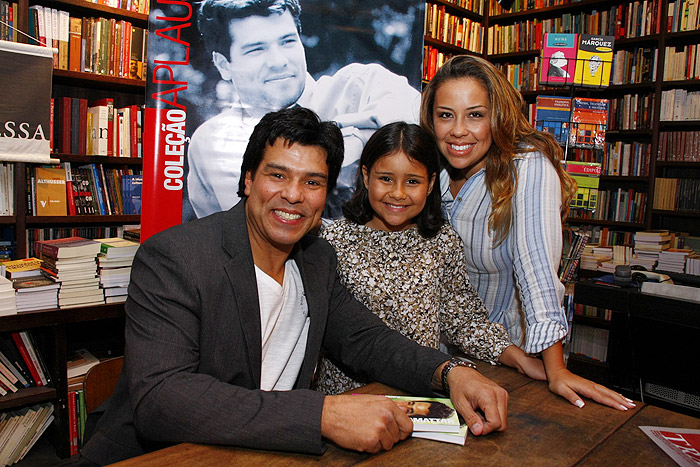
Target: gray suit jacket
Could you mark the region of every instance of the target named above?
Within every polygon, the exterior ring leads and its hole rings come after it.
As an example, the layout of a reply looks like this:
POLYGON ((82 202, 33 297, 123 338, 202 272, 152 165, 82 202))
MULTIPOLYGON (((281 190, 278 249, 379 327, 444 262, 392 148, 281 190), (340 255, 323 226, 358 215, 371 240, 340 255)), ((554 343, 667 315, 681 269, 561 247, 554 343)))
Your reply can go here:
POLYGON ((134 264, 126 309, 126 355, 124 372, 94 434, 81 451, 84 457, 99 464, 111 463, 177 442, 194 442, 321 454, 325 446, 319 429, 324 395, 309 389, 321 346, 332 356, 353 370, 366 373, 369 377, 417 394, 431 394, 430 381, 434 370, 450 356, 421 346, 391 330, 350 295, 337 276, 335 252, 326 241, 307 234, 295 248, 293 255, 302 275, 309 310, 310 324, 305 357, 293 391, 261 392, 261 327, 254 265, 245 222, 244 201, 230 210, 168 229, 149 239, 139 248, 134 264))

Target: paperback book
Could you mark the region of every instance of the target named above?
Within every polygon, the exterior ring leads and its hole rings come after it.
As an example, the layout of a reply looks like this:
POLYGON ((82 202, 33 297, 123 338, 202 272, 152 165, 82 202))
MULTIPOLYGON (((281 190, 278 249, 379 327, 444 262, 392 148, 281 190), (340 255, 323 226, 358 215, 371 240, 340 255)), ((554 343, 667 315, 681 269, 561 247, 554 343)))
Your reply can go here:
POLYGON ((550 85, 566 85, 574 82, 574 76, 576 68, 577 46, 578 34, 564 33, 546 33, 544 37, 541 58, 540 83, 550 85))
POLYGON ((601 87, 606 87, 610 85, 610 79, 612 67, 614 36, 581 34, 576 59, 576 67, 574 83, 582 86, 601 87))
POLYGON ((538 96, 536 102, 536 128, 537 130, 551 133, 560 145, 566 145, 569 132, 569 123, 571 116, 571 98, 552 96, 538 96))
POLYGON ((401 407, 407 409, 407 413, 413 422, 413 428, 414 432, 421 431, 430 431, 458 433, 460 430, 460 424, 457 412, 449 398, 431 398, 407 396, 395 396, 389 395, 388 397, 401 407))
POLYGON ((571 125, 569 133, 569 145, 573 147, 592 149, 603 149, 605 146, 605 134, 607 126, 607 120, 609 103, 608 99, 580 98, 573 98, 572 102, 571 125))

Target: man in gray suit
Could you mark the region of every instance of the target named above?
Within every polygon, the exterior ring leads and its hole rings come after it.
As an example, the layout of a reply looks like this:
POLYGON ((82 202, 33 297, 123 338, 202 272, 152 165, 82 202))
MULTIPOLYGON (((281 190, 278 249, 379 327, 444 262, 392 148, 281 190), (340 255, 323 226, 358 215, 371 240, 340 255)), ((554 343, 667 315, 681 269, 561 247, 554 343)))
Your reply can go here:
POLYGON ((82 451, 82 463, 108 464, 180 441, 321 454, 326 439, 346 448, 370 452, 388 449, 411 433, 413 425, 405 412, 389 399, 372 396, 330 396, 308 389, 321 347, 343 364, 372 378, 413 393, 429 395, 448 384, 453 402, 476 435, 506 428, 507 392, 469 367, 436 350, 423 347, 388 328, 352 296, 337 278, 335 252, 327 242, 307 233, 319 225, 327 191, 333 188, 344 157, 341 131, 331 122, 322 122, 313 111, 298 107, 267 114, 254 130, 244 156, 239 189, 244 199, 230 210, 171 228, 145 241, 135 257, 126 311, 126 357, 123 375, 93 435, 82 451))

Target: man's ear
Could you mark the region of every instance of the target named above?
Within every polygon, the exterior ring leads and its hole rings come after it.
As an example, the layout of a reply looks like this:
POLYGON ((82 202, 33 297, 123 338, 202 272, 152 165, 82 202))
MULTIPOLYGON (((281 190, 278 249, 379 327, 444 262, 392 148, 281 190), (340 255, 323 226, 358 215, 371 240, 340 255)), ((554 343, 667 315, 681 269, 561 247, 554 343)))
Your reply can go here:
POLYGON ((251 171, 247 171, 245 177, 244 182, 245 186, 244 193, 246 196, 250 196, 250 192, 251 188, 250 187, 252 182, 252 178, 251 171))
POLYGON ((231 75, 229 69, 230 63, 224 55, 218 52, 214 51, 212 55, 213 62, 220 74, 222 79, 229 81, 231 80, 231 75))

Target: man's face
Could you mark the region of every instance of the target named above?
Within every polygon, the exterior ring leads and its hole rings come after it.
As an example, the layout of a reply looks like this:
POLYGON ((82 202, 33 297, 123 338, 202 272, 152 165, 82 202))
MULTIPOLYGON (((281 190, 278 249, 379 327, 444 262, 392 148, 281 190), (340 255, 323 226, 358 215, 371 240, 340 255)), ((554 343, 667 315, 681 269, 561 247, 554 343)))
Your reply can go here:
POLYGON ((288 147, 285 140, 279 138, 273 146, 267 146, 262 160, 253 177, 250 171, 245 175, 245 193, 248 197, 245 206, 248 229, 254 256, 257 251, 268 251, 272 248, 289 253, 294 245, 308 232, 319 224, 325 203, 328 181, 328 168, 325 149, 315 146, 306 146, 295 143, 288 147))
POLYGON ((214 52, 214 61, 223 78, 231 80, 239 94, 240 100, 250 113, 262 115, 270 111, 276 111, 294 104, 301 95, 304 89, 306 76, 306 62, 304 49, 297 31, 293 17, 289 11, 285 11, 282 15, 254 16, 231 21, 229 27, 232 43, 228 59, 219 53, 214 52))

